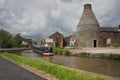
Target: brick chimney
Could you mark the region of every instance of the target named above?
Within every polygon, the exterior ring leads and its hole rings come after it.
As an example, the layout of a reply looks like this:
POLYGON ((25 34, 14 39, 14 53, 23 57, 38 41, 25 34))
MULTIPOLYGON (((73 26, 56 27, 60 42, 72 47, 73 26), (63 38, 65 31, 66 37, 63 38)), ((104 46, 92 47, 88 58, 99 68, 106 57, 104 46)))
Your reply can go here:
POLYGON ((84 9, 91 9, 91 4, 85 4, 84 7, 84 9))
POLYGON ((84 7, 83 13, 80 20, 79 25, 89 25, 90 24, 99 26, 99 24, 92 10, 92 8, 91 4, 85 4, 84 7))

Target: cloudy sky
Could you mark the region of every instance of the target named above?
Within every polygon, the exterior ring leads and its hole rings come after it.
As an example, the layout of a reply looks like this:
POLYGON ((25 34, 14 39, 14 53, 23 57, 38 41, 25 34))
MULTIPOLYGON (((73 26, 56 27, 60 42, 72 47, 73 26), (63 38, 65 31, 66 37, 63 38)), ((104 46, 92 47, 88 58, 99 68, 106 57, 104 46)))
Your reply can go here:
POLYGON ((92 7, 95 14, 98 20, 98 21, 102 27, 115 27, 119 25, 120 23, 120 0, 80 0, 0 0, 0 28, 4 29, 10 32, 11 33, 21 33, 22 36, 27 37, 36 37, 40 38, 43 37, 47 37, 53 33, 57 31, 61 32, 64 36, 67 36, 75 32, 76 31, 76 27, 81 16, 83 9, 83 5, 87 3, 93 4, 92 5, 92 7))

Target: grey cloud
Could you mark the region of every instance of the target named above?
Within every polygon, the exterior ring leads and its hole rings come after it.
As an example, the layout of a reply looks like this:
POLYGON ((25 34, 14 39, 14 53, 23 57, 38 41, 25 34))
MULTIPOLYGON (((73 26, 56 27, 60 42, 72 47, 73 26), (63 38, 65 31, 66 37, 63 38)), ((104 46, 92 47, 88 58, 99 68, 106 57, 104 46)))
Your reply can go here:
POLYGON ((109 19, 109 20, 105 22, 104 21, 104 25, 106 25, 116 27, 119 25, 120 25, 120 13, 119 15, 120 11, 120 7, 119 9, 120 5, 119 7, 120 1, 116 2, 115 3, 115 4, 113 8, 109 11, 108 15, 105 16, 110 18, 109 19))
POLYGON ((70 3, 74 1, 72 0, 62 0, 60 1, 66 2, 70 2, 70 3))
POLYGON ((21 33, 23 36, 28 37, 47 37, 53 33, 57 31, 60 31, 65 36, 67 36, 75 32, 77 24, 79 20, 82 13, 84 3, 91 3, 93 6, 93 10, 100 23, 101 26, 115 26, 119 24, 120 15, 119 12, 120 12, 119 5, 120 1, 108 0, 104 0, 104 2, 100 0, 78 0, 38 0, 0 0, 0 28, 6 29, 12 33, 21 33))

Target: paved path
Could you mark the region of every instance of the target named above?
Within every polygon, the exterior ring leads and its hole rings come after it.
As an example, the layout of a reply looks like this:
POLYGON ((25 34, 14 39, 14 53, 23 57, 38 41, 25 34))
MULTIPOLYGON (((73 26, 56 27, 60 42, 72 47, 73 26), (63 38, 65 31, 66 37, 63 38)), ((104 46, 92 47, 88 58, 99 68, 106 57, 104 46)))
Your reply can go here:
POLYGON ((0 56, 0 80, 48 80, 46 79, 36 75, 33 73, 28 71, 13 63, 12 63, 5 59, 0 56))
POLYGON ((100 54, 98 53, 103 54, 101 53, 106 54, 111 54, 109 53, 116 54, 120 54, 120 47, 118 48, 85 48, 72 50, 70 50, 74 52, 73 53, 87 52, 90 52, 92 54, 100 54))
POLYGON ((13 52, 18 52, 26 50, 33 50, 30 48, 13 48, 1 49, 0 47, 0 52, 10 52, 15 53, 13 52))

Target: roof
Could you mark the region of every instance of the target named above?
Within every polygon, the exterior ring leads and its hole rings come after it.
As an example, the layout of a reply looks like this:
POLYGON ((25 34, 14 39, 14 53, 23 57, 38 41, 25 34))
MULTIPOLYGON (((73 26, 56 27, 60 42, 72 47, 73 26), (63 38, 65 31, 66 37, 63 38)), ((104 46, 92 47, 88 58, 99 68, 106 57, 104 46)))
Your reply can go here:
POLYGON ((60 35, 63 36, 61 33, 57 32, 53 33, 50 37, 49 35, 50 38, 56 35, 60 35))
POLYGON ((120 32, 120 27, 100 27, 100 31, 104 31, 113 32, 120 32))

